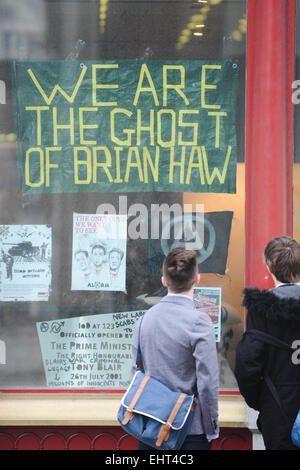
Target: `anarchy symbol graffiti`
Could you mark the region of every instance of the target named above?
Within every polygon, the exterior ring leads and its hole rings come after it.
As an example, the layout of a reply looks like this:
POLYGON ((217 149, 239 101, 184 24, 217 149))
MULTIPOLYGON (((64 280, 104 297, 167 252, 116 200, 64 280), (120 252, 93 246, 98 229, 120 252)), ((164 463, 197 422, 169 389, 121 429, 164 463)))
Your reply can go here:
POLYGON ((215 230, 211 222, 204 218, 203 214, 184 214, 184 217, 180 216, 176 217, 171 221, 165 224, 162 230, 161 239, 161 247, 165 256, 173 249, 179 246, 183 246, 187 249, 196 250, 198 263, 199 264, 203 263, 212 253, 215 247, 216 237, 215 230), (181 236, 179 237, 175 237, 178 232, 181 236), (174 232, 174 238, 169 235, 174 232))
POLYGON ((41 333, 42 332, 47 332, 49 328, 49 326, 47 322, 42 322, 40 326, 41 333))

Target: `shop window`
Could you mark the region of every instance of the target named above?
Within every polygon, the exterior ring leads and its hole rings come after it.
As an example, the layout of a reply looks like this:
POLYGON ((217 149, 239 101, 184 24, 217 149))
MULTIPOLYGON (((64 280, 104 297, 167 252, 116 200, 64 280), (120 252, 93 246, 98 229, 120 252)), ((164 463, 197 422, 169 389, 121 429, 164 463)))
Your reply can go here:
POLYGON ((185 1, 83 0, 48 1, 26 0, 15 2, 1 1, 0 35, 0 389, 91 389, 115 391, 125 389, 129 379, 131 338, 136 320, 165 294, 160 282, 162 260, 171 248, 181 244, 197 250, 202 287, 195 291, 195 304, 214 320, 220 369, 220 388, 233 390, 237 388, 233 373, 235 349, 244 327, 241 295, 244 284, 244 150, 246 1, 212 0, 185 1))

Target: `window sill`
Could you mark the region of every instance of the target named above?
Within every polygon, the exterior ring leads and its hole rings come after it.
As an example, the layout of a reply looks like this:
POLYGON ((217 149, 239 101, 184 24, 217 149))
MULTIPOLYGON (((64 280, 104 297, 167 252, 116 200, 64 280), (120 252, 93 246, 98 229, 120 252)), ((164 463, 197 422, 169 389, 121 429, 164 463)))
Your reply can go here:
MULTIPOLYGON (((121 395, 101 394, 97 393, 79 394, 37 394, 10 394, 0 393, 0 426, 31 426, 36 425, 75 426, 120 426, 116 418, 118 408, 120 403, 121 395)), ((239 396, 226 395, 219 398, 219 415, 220 427, 246 427, 246 405, 243 399, 239 396)))

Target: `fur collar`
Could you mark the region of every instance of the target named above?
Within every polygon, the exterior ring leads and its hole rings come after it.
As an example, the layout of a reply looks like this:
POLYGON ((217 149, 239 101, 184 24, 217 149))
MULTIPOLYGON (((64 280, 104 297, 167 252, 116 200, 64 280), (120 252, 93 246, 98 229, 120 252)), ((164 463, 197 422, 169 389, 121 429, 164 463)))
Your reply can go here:
POLYGON ((265 317, 266 320, 276 321, 277 322, 288 321, 290 326, 294 326, 300 329, 300 299, 284 297, 279 297, 273 293, 267 290, 260 290, 257 288, 247 288, 243 290, 244 296, 243 304, 252 315, 257 316, 261 318, 265 317))

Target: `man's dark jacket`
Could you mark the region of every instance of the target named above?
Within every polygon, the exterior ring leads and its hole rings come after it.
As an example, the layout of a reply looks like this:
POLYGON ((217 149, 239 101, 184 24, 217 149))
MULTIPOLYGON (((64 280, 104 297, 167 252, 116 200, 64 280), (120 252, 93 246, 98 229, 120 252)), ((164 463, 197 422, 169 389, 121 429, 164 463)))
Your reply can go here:
MULTIPOLYGON (((235 374, 241 393, 250 407, 259 410, 258 427, 262 434, 266 448, 271 450, 288 449, 300 450, 291 443, 291 430, 300 405, 300 364, 296 364, 300 359, 300 351, 298 355, 296 348, 293 353, 265 343, 251 335, 244 334, 236 350, 236 359, 235 374), (281 411, 263 377, 266 371, 273 382, 279 395, 285 415, 281 411)), ((284 284, 268 291, 249 288, 244 291, 244 305, 247 310, 247 317, 246 330, 257 329, 274 336, 291 345, 296 340, 300 340, 300 285, 294 284, 284 284)))

